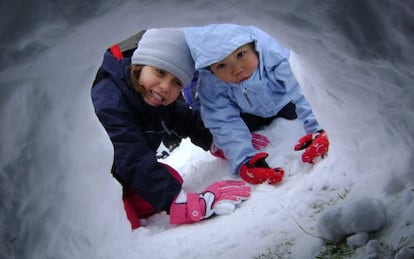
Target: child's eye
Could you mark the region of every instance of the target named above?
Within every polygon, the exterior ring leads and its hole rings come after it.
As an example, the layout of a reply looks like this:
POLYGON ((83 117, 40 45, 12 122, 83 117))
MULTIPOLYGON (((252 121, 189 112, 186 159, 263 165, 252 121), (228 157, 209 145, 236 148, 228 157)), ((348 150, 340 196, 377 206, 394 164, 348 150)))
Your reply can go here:
POLYGON ((164 70, 155 68, 156 69, 154 69, 159 76, 161 76, 165 75, 166 72, 164 70))
POLYGON ((177 80, 176 78, 175 83, 179 88, 182 88, 183 86, 180 80, 178 78, 177 80))
POLYGON ((218 70, 224 69, 226 66, 226 64, 222 64, 224 63, 220 64, 219 64, 215 66, 215 69, 218 70))
POLYGON ((245 56, 246 55, 246 51, 241 51, 237 53, 237 58, 241 58, 245 56))

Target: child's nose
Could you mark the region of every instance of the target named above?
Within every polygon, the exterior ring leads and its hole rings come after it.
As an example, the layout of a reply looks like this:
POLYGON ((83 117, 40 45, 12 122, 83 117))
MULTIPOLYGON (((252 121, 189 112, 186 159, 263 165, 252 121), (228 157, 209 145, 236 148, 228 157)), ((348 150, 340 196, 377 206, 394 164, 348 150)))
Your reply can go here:
POLYGON ((169 80, 161 80, 161 81, 159 85, 160 88, 162 92, 167 92, 172 86, 172 82, 169 80))
POLYGON ((233 74, 236 76, 238 76, 243 73, 243 67, 240 65, 235 65, 233 70, 233 74))

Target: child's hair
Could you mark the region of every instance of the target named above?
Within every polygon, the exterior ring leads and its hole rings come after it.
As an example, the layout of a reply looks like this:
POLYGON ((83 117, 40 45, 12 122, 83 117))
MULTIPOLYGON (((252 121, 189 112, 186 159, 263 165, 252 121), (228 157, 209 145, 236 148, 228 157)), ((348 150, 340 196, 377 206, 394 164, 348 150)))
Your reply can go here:
POLYGON ((142 93, 143 88, 139 81, 140 76, 142 69, 145 66, 143 65, 137 65, 133 64, 131 65, 130 66, 130 83, 131 87, 140 93, 142 93))

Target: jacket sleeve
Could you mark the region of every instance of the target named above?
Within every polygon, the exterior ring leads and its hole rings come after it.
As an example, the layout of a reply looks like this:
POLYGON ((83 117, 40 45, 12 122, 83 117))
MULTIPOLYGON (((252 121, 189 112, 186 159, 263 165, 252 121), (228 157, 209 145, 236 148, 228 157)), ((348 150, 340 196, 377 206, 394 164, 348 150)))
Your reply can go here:
POLYGON ((156 211, 168 211, 173 200, 181 189, 181 183, 171 175, 166 167, 157 162, 156 155, 147 144, 140 128, 133 119, 132 110, 120 92, 110 79, 104 79, 92 88, 92 98, 96 114, 109 136, 114 148, 114 158, 112 170, 112 174, 123 186, 131 189, 137 193, 151 204, 156 211))
POLYGON ((296 112, 299 119, 303 123, 305 131, 308 133, 314 132, 321 129, 317 121, 310 105, 305 98, 299 85, 292 71, 288 60, 291 54, 290 50, 282 46, 275 38, 263 31, 257 28, 252 26, 252 29, 257 39, 256 46, 259 50, 261 62, 260 65, 265 67, 264 69, 272 74, 270 76, 273 81, 284 86, 286 90, 286 93, 291 100, 296 106, 296 112))
POLYGON ((321 128, 316 118, 310 105, 304 96, 298 82, 295 77, 292 71, 289 63, 287 59, 284 59, 275 67, 273 72, 274 78, 273 80, 277 81, 285 86, 287 94, 292 101, 296 106, 296 112, 300 121, 303 123, 304 127, 306 133, 311 133, 315 132, 321 128))
POLYGON ((199 110, 190 108, 188 104, 181 101, 177 101, 173 107, 172 105, 172 115, 165 119, 170 126, 167 128, 169 128, 180 137, 189 137, 192 143, 198 146, 206 151, 210 149, 212 142, 212 136, 208 128, 206 128, 201 118, 199 110))
POLYGON ((229 163, 230 170, 234 174, 238 174, 240 165, 251 157, 258 152, 253 147, 251 141, 251 134, 248 128, 241 118, 240 115, 240 110, 236 104, 232 102, 227 93, 219 87, 227 87, 222 85, 211 76, 208 72, 205 71, 200 74, 200 80, 199 94, 201 106, 201 113, 203 121, 213 134, 213 138, 215 145, 222 149, 229 163))

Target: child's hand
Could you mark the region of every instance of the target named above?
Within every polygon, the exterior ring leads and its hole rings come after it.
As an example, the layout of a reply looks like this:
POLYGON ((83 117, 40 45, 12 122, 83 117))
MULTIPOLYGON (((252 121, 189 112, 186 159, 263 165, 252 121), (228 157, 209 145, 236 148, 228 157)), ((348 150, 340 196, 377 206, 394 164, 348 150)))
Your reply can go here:
MULTIPOLYGON (((265 136, 257 133, 253 133, 251 134, 252 138, 252 143, 253 147, 257 150, 260 150, 268 146, 270 143, 269 139, 265 136)), ((210 153, 214 156, 219 158, 226 159, 226 158, 222 149, 218 148, 213 142, 210 148, 210 153)))
POLYGON ((269 167, 265 159, 269 154, 262 152, 257 154, 244 164, 240 167, 240 177, 247 182, 253 184, 260 184, 266 182, 269 184, 275 184, 281 181, 283 177, 284 173, 283 169, 279 167, 273 169, 269 167))
POLYGON ((299 139, 297 143, 294 148, 295 151, 306 149, 304 153, 302 154, 302 158, 303 162, 309 163, 313 163, 316 158, 320 157, 324 157, 328 151, 329 147, 329 141, 327 135, 323 129, 314 133, 310 133, 299 139))
POLYGON ((249 186, 247 186, 245 182, 238 180, 226 180, 222 181, 216 182, 208 186, 202 193, 186 193, 183 189, 176 198, 171 206, 170 213, 170 224, 183 224, 201 221, 210 217, 215 214, 220 215, 232 213, 242 201, 244 201, 249 198, 251 190, 249 186))
POLYGON ((265 136, 257 133, 253 133, 251 134, 252 138, 252 143, 253 147, 257 150, 261 150, 269 145, 270 143, 269 139, 265 136))
POLYGON ((222 159, 226 159, 226 158, 222 149, 218 148, 213 142, 210 148, 210 153, 214 156, 222 159))

